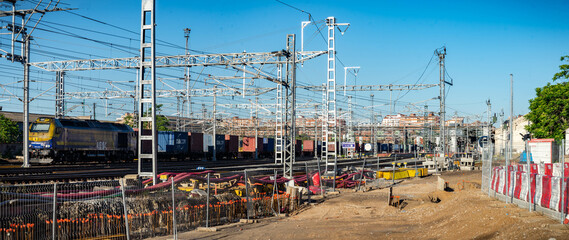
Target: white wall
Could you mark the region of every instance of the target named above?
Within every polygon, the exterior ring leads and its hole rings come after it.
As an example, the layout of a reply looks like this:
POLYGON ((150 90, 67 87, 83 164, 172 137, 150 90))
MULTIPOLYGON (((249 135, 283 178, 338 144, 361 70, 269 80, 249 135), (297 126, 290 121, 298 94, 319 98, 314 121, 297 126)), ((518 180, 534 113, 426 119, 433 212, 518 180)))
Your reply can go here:
MULTIPOLYGON (((526 134, 528 130, 525 130, 525 126, 529 125, 529 121, 522 116, 520 116, 514 119, 513 132, 513 153, 516 154, 522 153, 525 148, 524 143, 520 134, 526 134)), ((507 139, 509 129, 503 129, 501 126, 500 128, 496 128, 494 133, 495 141, 494 150, 496 154, 502 153, 504 146, 504 140, 507 139)))

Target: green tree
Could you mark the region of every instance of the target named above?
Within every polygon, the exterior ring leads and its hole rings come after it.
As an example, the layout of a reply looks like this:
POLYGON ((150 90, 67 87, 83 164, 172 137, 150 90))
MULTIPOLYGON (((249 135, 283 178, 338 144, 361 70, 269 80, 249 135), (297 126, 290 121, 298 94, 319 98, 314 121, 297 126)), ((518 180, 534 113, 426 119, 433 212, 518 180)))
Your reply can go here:
MULTIPOLYGON (((525 128, 536 138, 553 138, 559 141, 565 137, 565 131, 569 126, 569 82, 562 82, 564 83, 553 84, 549 83, 545 86, 541 88, 536 88, 536 97, 530 100, 529 99, 530 107, 529 105, 530 111, 526 118, 532 123, 525 128)), ((569 64, 563 64, 558 67, 562 70, 553 76, 553 81, 561 79, 569 79, 569 64)), ((562 56, 560 61, 569 61, 569 56, 562 56)))
MULTIPOLYGON (((167 127, 170 125, 167 117, 163 115, 159 114, 157 114, 156 117, 157 130, 160 131, 172 131, 167 127)), ((124 119, 125 124, 130 126, 134 128, 137 124, 137 120, 138 116, 136 115, 127 115, 124 119)), ((163 105, 162 104, 158 104, 157 103, 156 108, 157 113, 160 113, 163 105)), ((144 115, 150 115, 151 113, 151 109, 148 109, 145 113, 144 115)), ((146 124, 144 124, 144 129, 150 129, 150 125, 146 124)))
POLYGON ((19 129, 16 123, 7 118, 3 115, 0 115, 0 143, 12 143, 17 141, 20 134, 21 134, 19 129))
MULTIPOLYGON (((556 73, 553 77, 553 81, 560 79, 569 79, 569 64, 563 64, 559 66, 560 72, 556 73)), ((569 56, 562 56, 560 60, 563 61, 569 62, 569 56)))

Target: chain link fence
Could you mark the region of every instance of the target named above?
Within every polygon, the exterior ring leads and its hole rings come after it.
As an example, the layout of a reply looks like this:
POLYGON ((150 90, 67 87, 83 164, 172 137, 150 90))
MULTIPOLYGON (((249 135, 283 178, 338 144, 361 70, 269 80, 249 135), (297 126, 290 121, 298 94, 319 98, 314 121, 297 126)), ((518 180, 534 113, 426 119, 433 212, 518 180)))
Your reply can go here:
POLYGON ((108 181, 0 186, 0 239, 84 239, 88 238, 143 239, 158 236, 173 236, 176 240, 179 233, 193 230, 200 227, 210 227, 237 222, 243 219, 250 220, 290 213, 300 209, 315 198, 321 197, 333 186, 338 189, 364 189, 368 183, 386 179, 377 179, 379 162, 374 161, 360 161, 338 167, 337 178, 323 178, 324 168, 315 162, 294 166, 296 174, 291 180, 282 176, 282 171, 271 169, 246 170, 241 172, 219 173, 208 171, 193 173, 163 173, 159 175, 160 182, 153 184, 148 180, 134 178, 108 181))

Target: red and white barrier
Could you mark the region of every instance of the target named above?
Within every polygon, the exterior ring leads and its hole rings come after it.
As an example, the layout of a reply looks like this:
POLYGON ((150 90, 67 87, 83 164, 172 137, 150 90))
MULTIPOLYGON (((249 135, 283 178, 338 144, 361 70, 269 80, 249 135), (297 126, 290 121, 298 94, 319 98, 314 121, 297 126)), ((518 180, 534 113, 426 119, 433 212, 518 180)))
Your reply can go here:
POLYGON ((543 176, 542 179, 542 189, 541 206, 548 208, 549 208, 550 201, 551 197, 551 177, 549 176, 543 176))
POLYGON ((520 199, 521 190, 522 184, 522 173, 520 172, 516 172, 515 175, 515 181, 514 196, 515 198, 520 199))
POLYGON ((536 164, 530 164, 530 173, 534 174, 538 174, 538 165, 536 164))
POLYGON ((551 195, 549 207, 551 209, 558 211, 560 210, 561 198, 561 178, 557 177, 552 177, 551 180, 551 195))
POLYGON ((496 185, 498 177, 499 179, 499 174, 497 173, 498 171, 498 167, 496 167, 492 169, 492 174, 490 188, 495 191, 497 190, 496 185))
MULTIPOLYGON (((528 201, 559 212, 563 210, 566 215, 569 211, 569 177, 562 177, 537 174, 529 174, 529 184, 527 173, 516 171, 507 171, 510 170, 518 170, 520 166, 509 166, 508 168, 500 167, 495 167, 492 172, 491 188, 497 192, 509 196, 513 194, 513 197, 524 201, 528 201)), ((551 173, 557 175, 566 175, 569 169, 569 166, 564 166, 567 170, 561 169, 561 163, 556 166, 553 164, 542 164, 544 172, 551 173)), ((539 171, 539 165, 533 165, 528 169, 534 172, 539 171)), ((565 221, 569 224, 569 214, 565 221)))
POLYGON ((519 198, 521 200, 528 201, 529 190, 528 179, 527 173, 520 173, 521 177, 521 186, 519 198))
POLYGON ((535 187, 535 203, 541 205, 543 193, 543 175, 536 175, 535 180, 536 178, 535 187))
POLYGON ((545 163, 544 174, 545 175, 550 176, 554 176, 552 175, 553 173, 553 164, 549 163, 545 163))
POLYGON ((538 174, 541 175, 545 175, 545 167, 544 163, 541 163, 537 165, 538 167, 538 174))
POLYGON ((500 169, 499 174, 499 182, 497 190, 497 192, 504 194, 506 190, 506 171, 504 169, 500 169))
POLYGON ((553 176, 557 177, 561 177, 563 176, 562 167, 563 167, 561 163, 553 163, 552 177, 553 176))

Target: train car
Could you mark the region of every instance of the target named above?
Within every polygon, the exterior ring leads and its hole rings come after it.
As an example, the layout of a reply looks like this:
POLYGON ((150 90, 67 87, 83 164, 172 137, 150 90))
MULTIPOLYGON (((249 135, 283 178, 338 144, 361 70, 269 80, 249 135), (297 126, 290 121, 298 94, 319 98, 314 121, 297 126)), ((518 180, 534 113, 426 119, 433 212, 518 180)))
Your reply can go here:
POLYGON ((264 158, 274 158, 275 150, 275 139, 273 138, 263 138, 263 152, 261 157, 264 158))
POLYGON ((225 142, 226 158, 230 159, 234 159, 238 156, 239 148, 239 138, 238 136, 230 135, 225 135, 225 142))
POLYGON ((255 141, 255 137, 243 137, 241 141, 240 142, 240 146, 239 153, 241 158, 249 159, 254 158, 255 154, 255 150, 257 147, 257 154, 260 155, 263 151, 263 138, 257 138, 255 141))
POLYGON ((188 137, 189 139, 188 143, 189 145, 188 147, 189 151, 188 153, 190 160, 200 160, 205 158, 204 151, 203 143, 204 143, 203 137, 203 133, 188 133, 188 137))
POLYGON ((162 159, 173 160, 185 160, 188 152, 188 136, 187 132, 162 131, 159 131, 157 135, 158 145, 158 157, 162 159))
MULTIPOLYGON (((157 155, 159 159, 169 161, 184 160, 187 158, 189 150, 189 143, 190 139, 187 132, 167 131, 157 131, 157 155)), ((152 140, 143 140, 142 144, 147 152, 142 153, 149 153, 152 145, 152 140)), ((150 135, 151 130, 147 129, 143 129, 142 132, 143 135, 150 135)), ((136 138, 138 136, 138 129, 134 129, 136 138)))
POLYGON ((135 158, 136 146, 136 135, 132 128, 124 124, 101 122, 93 120, 59 119, 40 117, 30 125, 29 131, 30 151, 30 158, 31 162, 48 163, 71 162, 101 160, 110 161, 131 161, 135 158))
POLYGON ((314 141, 312 140, 303 140, 302 143, 302 156, 309 157, 314 156, 314 141))

